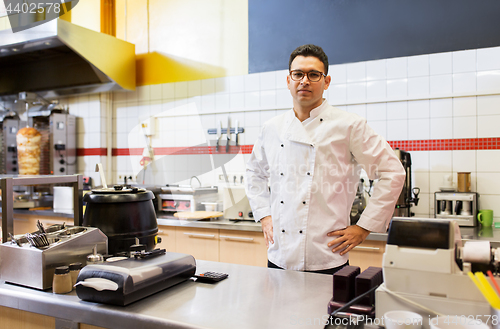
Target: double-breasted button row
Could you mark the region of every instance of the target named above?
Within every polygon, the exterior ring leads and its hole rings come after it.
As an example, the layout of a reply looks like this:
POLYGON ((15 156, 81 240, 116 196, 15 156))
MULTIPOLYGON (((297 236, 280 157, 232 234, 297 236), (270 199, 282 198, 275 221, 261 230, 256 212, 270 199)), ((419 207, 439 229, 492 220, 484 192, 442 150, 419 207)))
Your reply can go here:
MULTIPOLYGON (((285 233, 285 229, 282 229, 281 232, 284 233, 285 233)), ((301 230, 298 232, 301 234, 304 232, 301 230)))

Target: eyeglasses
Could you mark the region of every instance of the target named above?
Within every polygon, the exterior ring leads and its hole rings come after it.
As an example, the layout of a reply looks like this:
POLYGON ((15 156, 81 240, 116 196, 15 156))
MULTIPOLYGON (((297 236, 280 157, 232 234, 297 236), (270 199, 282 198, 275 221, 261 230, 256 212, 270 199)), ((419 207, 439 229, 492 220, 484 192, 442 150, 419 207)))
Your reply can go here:
POLYGON ((307 75, 309 81, 314 82, 316 82, 320 80, 322 76, 326 77, 326 74, 323 73, 318 71, 312 71, 306 72, 308 73, 298 70, 292 70, 294 71, 290 71, 290 76, 292 80, 296 81, 300 81, 307 75))

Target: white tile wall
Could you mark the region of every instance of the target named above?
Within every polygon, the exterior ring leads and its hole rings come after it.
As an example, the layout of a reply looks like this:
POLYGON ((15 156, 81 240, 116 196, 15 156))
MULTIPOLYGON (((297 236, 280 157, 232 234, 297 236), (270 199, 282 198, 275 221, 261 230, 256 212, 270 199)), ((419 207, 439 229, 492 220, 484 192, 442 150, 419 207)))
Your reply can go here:
MULTIPOLYGON (((324 97, 341 109, 367 117, 370 127, 390 141, 405 140, 500 137, 500 47, 495 47, 343 64, 330 66, 331 85, 324 97)), ((154 147, 181 147, 200 144, 208 140, 214 145, 216 135, 207 135, 207 129, 216 127, 221 119, 225 128, 228 115, 233 123, 238 119, 245 132, 239 136, 240 144, 249 145, 254 143, 264 122, 292 107, 293 103, 286 82, 288 69, 247 75, 137 87, 135 92, 115 92, 113 102, 113 148, 126 148, 144 144, 144 138, 138 128, 139 118, 157 115, 156 134, 152 140, 154 147)), ((500 150, 459 150, 455 151, 412 151, 413 185, 421 188, 419 205, 412 210, 418 215, 432 216, 434 192, 442 185, 442 175, 465 171, 472 172, 473 186, 481 195, 481 206, 497 209, 495 220, 500 221, 500 191, 496 183, 500 178, 500 150)), ((96 95, 84 95, 67 99, 71 113, 77 114, 78 148, 106 147, 105 103, 96 95)), ((192 155, 192 161, 173 163, 174 172, 161 170, 162 177, 169 180, 189 175, 189 171, 199 170, 201 157, 192 155)), ((113 170, 114 174, 139 170, 138 162, 142 156, 114 157, 113 170)), ((101 157, 84 157, 78 159, 79 171, 92 174, 95 161, 102 161, 101 157)), ((220 167, 200 175, 203 184, 216 184, 220 167)), ((227 169, 244 171, 245 155, 227 164, 227 169)))
POLYGON ((430 68, 429 63, 429 55, 421 55, 419 56, 412 56, 408 58, 408 77, 413 77, 428 76, 430 68))
POLYGON ((447 74, 445 75, 441 75, 431 76, 430 79, 430 94, 433 95, 450 94, 452 91, 452 76, 451 74, 447 74))
POLYGON ((430 118, 430 139, 453 139, 453 121, 451 117, 444 117, 440 118, 430 118))
POLYGON ((387 71, 387 79, 394 79, 405 78, 408 76, 407 73, 407 61, 408 61, 406 57, 401 57, 403 58, 395 58, 387 59, 386 63, 387 71))
POLYGON ((494 70, 492 71, 486 71, 478 72, 477 75, 477 91, 480 92, 494 92, 500 88, 500 70, 494 70))
POLYGON ((430 101, 428 100, 419 100, 417 101, 409 101, 408 104, 408 118, 411 119, 426 119, 430 117, 430 101))
POLYGON ((366 118, 369 120, 374 121, 381 120, 385 121, 387 117, 387 104, 385 103, 375 103, 373 104, 367 104, 366 109, 366 118))
POLYGON ((459 97, 457 98, 453 98, 453 116, 457 117, 460 116, 475 116, 477 112, 477 104, 476 97, 459 97))
POLYGON ((476 117, 471 116, 469 117, 453 117, 453 138, 477 138, 477 130, 476 117))
POLYGON ((477 134, 479 138, 498 137, 499 133, 500 121, 500 114, 496 115, 490 115, 478 116, 477 121, 477 134))
POLYGON ((407 97, 408 87, 408 79, 404 78, 406 79, 401 79, 387 80, 387 97, 390 99, 398 99, 405 98, 407 97))
POLYGON ((489 48, 477 49, 477 71, 497 70, 500 69, 500 60, 499 62, 500 54, 500 47, 492 47, 494 48, 489 48))
POLYGON ((428 96, 430 91, 430 79, 427 75, 423 77, 416 77, 408 78, 408 96, 411 97, 419 97, 428 96))
POLYGON ((346 65, 347 73, 347 83, 366 81, 366 66, 365 62, 360 62, 356 63, 351 63, 346 65))
POLYGON ((459 73, 453 74, 453 92, 458 94, 461 93, 474 93, 476 90, 476 84, 477 86, 476 77, 476 73, 474 72, 468 72, 466 73, 459 73))
POLYGON ((345 84, 347 81, 347 66, 342 64, 340 65, 333 65, 329 66, 329 74, 331 77, 331 84, 345 84))
POLYGON ((449 52, 448 53, 444 53, 432 54, 429 56, 430 70, 430 75, 436 75, 451 74, 452 72, 452 54, 453 53, 449 52))
POLYGON ((474 72, 476 71, 476 51, 474 48, 473 50, 469 50, 453 52, 453 73, 474 72))
POLYGON ((372 100, 385 99, 387 94, 387 85, 385 81, 380 80, 378 81, 370 81, 366 83, 366 98, 368 101, 372 100))
POLYGON ((393 102, 387 103, 387 118, 388 120, 399 119, 404 119, 408 118, 408 102, 404 101, 405 102, 393 102))
POLYGON ((367 81, 376 80, 385 80, 387 75, 386 74, 386 60, 378 60, 374 61, 370 61, 366 62, 366 75, 367 81))
POLYGON ((440 99, 431 99, 430 102, 430 117, 432 118, 447 117, 451 117, 453 114, 453 99, 451 98, 444 98, 440 99))
POLYGON ((406 120, 388 120, 387 123, 387 139, 390 140, 407 140, 408 138, 408 121, 406 120))
POLYGON ((350 102, 361 102, 365 101, 366 97, 366 82, 356 82, 354 83, 348 83, 347 86, 347 101, 350 102))

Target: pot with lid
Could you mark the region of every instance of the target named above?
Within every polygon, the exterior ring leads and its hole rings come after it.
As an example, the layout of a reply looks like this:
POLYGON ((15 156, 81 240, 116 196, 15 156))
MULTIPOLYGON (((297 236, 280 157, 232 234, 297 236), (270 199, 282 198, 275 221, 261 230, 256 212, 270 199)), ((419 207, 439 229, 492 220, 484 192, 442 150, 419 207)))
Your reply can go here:
POLYGON ((135 238, 138 238, 141 244, 145 245, 147 251, 154 249, 156 244, 158 229, 157 224, 157 220, 153 204, 154 194, 150 191, 141 188, 119 185, 117 185, 112 188, 107 188, 95 189, 85 195, 83 201, 87 203, 83 221, 83 226, 98 227, 108 238, 108 253, 114 255, 121 252, 128 252, 130 246, 136 243, 135 238))

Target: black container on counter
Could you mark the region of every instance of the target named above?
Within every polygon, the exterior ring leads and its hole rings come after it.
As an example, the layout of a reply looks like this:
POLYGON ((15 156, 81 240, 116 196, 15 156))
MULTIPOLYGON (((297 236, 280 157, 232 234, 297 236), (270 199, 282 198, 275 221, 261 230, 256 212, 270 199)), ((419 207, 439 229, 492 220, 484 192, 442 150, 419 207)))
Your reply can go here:
POLYGON ((112 188, 95 189, 85 195, 83 201, 87 203, 83 221, 83 226, 98 227, 108 238, 108 253, 112 255, 122 252, 128 252, 130 246, 136 243, 135 238, 138 238, 141 244, 145 245, 147 251, 155 249, 158 231, 156 214, 153 204, 154 194, 150 191, 134 187, 118 185, 112 188))

